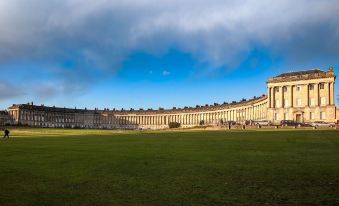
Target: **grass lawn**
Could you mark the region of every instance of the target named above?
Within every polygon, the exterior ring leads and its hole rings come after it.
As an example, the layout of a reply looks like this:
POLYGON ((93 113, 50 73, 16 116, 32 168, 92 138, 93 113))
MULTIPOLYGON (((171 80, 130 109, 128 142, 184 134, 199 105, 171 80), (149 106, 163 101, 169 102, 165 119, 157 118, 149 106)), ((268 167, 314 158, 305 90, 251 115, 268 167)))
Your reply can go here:
POLYGON ((0 205, 29 205, 33 206, 48 205, 60 206, 65 205, 154 205, 158 206, 171 205, 333 205, 339 205, 339 130, 295 131, 189 131, 163 132, 76 130, 40 129, 22 129, 12 131, 13 139, 0 141, 0 205))

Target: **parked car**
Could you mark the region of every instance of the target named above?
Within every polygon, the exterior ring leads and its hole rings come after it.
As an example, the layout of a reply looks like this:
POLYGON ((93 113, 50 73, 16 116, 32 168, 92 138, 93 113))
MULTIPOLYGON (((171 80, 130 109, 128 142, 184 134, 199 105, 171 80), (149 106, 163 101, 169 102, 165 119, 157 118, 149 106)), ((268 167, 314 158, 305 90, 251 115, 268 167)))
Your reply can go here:
POLYGON ((258 120, 260 121, 256 121, 255 120, 254 125, 257 125, 260 126, 258 125, 263 126, 268 126, 272 125, 272 122, 268 120, 258 120))
POLYGON ((303 124, 303 123, 291 120, 282 120, 280 123, 281 126, 299 126, 297 127, 301 126, 305 126, 305 124, 303 124))
POLYGON ((249 120, 245 120, 247 121, 243 121, 242 124, 243 125, 250 125, 251 123, 251 121, 249 120))
POLYGON ((225 124, 230 125, 236 125, 236 122, 234 121, 226 121, 225 124))
POLYGON ((317 128, 320 127, 326 128, 327 126, 327 128, 330 127, 335 127, 335 124, 334 123, 330 123, 322 121, 314 121, 316 122, 312 122, 311 125, 312 126, 317 128))

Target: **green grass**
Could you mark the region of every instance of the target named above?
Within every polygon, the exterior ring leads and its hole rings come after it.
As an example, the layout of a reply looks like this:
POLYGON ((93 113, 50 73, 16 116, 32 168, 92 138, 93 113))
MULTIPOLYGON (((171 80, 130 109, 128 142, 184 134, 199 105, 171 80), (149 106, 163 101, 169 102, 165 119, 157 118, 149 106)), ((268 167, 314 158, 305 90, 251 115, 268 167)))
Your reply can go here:
POLYGON ((199 131, 153 132, 90 130, 27 129, 13 130, 13 139, 0 141, 0 205, 91 205, 209 205, 339 205, 339 132, 335 130, 296 131, 199 131))

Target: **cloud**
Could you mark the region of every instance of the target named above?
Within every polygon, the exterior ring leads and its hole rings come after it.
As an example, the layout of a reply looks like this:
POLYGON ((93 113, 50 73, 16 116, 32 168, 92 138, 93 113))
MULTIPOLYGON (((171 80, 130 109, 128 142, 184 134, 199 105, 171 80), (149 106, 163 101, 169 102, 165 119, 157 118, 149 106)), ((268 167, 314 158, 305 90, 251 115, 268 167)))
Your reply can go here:
POLYGON ((71 58, 75 55, 83 60, 84 64, 93 63, 98 67, 114 70, 119 68, 121 62, 131 53, 136 50, 141 50, 152 53, 164 52, 171 47, 177 47, 182 50, 190 53, 199 61, 217 66, 235 63, 249 52, 254 44, 270 48, 277 53, 284 52, 287 56, 290 51, 292 59, 301 56, 308 58, 315 56, 329 55, 337 57, 338 49, 334 44, 339 42, 339 24, 337 20, 339 16, 339 4, 334 0, 317 1, 313 0, 308 1, 304 0, 297 1, 283 0, 272 2, 267 0, 259 1, 244 0, 240 1, 230 0, 213 0, 208 2, 200 0, 163 0, 160 4, 154 0, 125 1, 107 0, 92 1, 88 0, 28 0, 12 0, 0 2, 0 56, 3 61, 19 57, 26 58, 47 58, 53 61, 63 58, 71 58))
POLYGON ((25 95, 25 93, 21 88, 2 80, 1 82, 0 80, 0 99, 1 101, 12 98, 19 97, 25 95))
POLYGON ((31 71, 25 71, 25 68, 10 68, 12 67, 2 69, 0 79, 0 100, 21 99, 25 98, 29 100, 36 99, 44 101, 58 97, 72 97, 82 95, 89 91, 91 85, 95 84, 96 80, 95 75, 88 70, 75 67, 71 69, 60 68, 51 66, 47 68, 40 64, 37 68, 34 68, 27 66, 31 71))
POLYGON ((163 76, 167 76, 171 74, 169 71, 165 70, 163 70, 162 74, 163 76))
MULTIPOLYGON (((42 61, 45 65, 40 70, 48 70, 49 74, 54 76, 54 84, 46 83, 39 78, 31 81, 32 88, 42 82, 44 86, 32 90, 46 97, 50 95, 76 92, 80 93, 89 87, 93 81, 93 73, 108 72, 114 73, 121 68, 123 63, 129 55, 140 51, 155 55, 161 55, 174 48, 191 55, 197 64, 206 65, 206 69, 213 70, 221 67, 226 68, 235 68, 250 55, 251 51, 257 48, 262 48, 272 55, 293 63, 297 62, 301 64, 315 59, 330 64, 339 58, 339 3, 335 0, 301 0, 297 1, 289 0, 270 1, 266 0, 259 1, 251 0, 214 0, 208 1, 202 0, 162 0, 161 2, 154 0, 95 0, 13 0, 0 2, 0 66, 18 60, 31 63, 42 61), (72 67, 60 65, 60 62, 71 61, 72 67)), ((3 97, 10 96, 3 87, 3 97)), ((164 71, 163 75, 170 74, 164 71)))

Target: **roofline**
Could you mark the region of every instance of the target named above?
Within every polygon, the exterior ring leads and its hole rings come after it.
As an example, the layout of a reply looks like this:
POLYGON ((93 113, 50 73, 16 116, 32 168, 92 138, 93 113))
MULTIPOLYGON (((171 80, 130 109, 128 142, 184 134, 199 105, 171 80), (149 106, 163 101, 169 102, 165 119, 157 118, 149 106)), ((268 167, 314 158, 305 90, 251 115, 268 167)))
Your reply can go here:
POLYGON ((128 110, 114 110, 102 109, 104 110, 95 109, 87 110, 89 109, 66 108, 54 107, 50 107, 42 105, 40 106, 36 105, 24 104, 15 104, 7 109, 9 110, 20 109, 24 109, 47 110, 51 110, 57 112, 59 111, 73 113, 73 112, 94 113, 103 113, 126 114, 161 114, 180 113, 203 112, 214 111, 248 105, 251 104, 255 104, 259 102, 267 99, 267 95, 264 95, 247 100, 244 99, 238 102, 233 101, 232 103, 221 104, 217 105, 212 105, 196 107, 191 107, 172 109, 155 109, 157 110, 152 109, 142 110, 140 109, 136 110, 132 109, 128 110))

